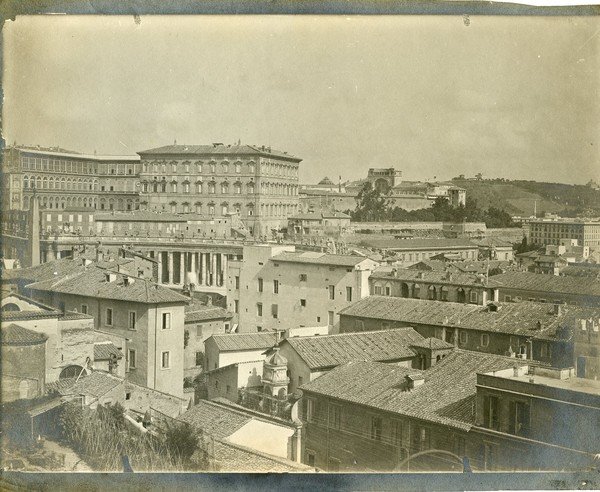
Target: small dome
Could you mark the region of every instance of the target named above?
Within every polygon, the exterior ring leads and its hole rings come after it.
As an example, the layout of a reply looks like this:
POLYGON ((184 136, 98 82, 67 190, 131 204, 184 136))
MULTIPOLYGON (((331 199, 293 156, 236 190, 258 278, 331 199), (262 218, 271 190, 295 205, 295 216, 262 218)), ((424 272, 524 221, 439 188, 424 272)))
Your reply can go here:
POLYGON ((327 177, 325 177, 317 184, 322 185, 333 185, 333 182, 327 177))
POLYGON ((275 366, 287 366, 287 359, 279 353, 279 347, 275 347, 270 355, 266 357, 265 362, 266 365, 275 366))

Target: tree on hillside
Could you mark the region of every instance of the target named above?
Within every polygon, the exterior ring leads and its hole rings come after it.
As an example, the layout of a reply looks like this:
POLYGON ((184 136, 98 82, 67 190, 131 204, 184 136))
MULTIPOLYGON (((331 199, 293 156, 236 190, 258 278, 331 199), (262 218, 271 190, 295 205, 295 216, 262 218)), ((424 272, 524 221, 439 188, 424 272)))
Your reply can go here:
POLYGON ((357 204, 355 211, 351 214, 352 220, 364 222, 373 221, 385 221, 389 220, 389 212, 390 202, 389 197, 390 191, 383 193, 376 188, 374 188, 370 182, 366 182, 356 198, 357 204))

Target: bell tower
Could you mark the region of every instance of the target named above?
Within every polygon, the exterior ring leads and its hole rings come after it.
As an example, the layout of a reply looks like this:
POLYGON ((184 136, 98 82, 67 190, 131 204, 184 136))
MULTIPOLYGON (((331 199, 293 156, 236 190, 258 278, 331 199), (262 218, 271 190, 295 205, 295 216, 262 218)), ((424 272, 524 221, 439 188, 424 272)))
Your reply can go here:
POLYGON ((270 396, 283 399, 287 397, 287 390, 289 382, 289 379, 287 375, 287 359, 279 353, 279 347, 274 347, 271 354, 267 356, 263 364, 263 375, 262 380, 264 393, 270 396))

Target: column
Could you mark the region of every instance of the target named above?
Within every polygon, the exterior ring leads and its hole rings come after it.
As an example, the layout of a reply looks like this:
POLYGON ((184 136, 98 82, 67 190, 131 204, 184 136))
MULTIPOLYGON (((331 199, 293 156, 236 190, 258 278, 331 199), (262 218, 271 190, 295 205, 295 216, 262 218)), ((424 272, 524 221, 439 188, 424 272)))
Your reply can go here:
POLYGON ((179 253, 180 261, 180 275, 179 280, 180 280, 179 284, 183 285, 185 282, 185 252, 181 252, 179 253))
POLYGON ((211 265, 212 280, 211 283, 212 286, 217 286, 217 254, 215 253, 211 253, 212 260, 211 265))
POLYGON ((221 285, 225 286, 226 285, 227 275, 227 255, 222 253, 221 258, 221 275, 222 281, 221 285))
POLYGON ((167 252, 168 256, 168 284, 171 285, 173 284, 173 253, 174 252, 171 251, 167 252))
POLYGON ((197 264, 198 264, 197 259, 197 253, 193 252, 195 253, 191 253, 191 263, 192 261, 191 269, 191 273, 190 277, 194 280, 194 284, 198 285, 198 281, 197 264))
POLYGON ((201 259, 201 284, 206 286, 207 284, 207 262, 206 253, 200 253, 201 259))
POLYGON ((162 252, 155 252, 155 258, 158 262, 157 284, 158 283, 162 283, 162 252))

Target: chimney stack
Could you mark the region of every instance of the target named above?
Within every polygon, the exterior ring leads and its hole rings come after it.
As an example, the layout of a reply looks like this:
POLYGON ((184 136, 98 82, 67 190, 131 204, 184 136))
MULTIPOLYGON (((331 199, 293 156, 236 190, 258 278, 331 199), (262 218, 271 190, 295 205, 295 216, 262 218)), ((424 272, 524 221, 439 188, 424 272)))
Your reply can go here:
POLYGON ((211 296, 207 296, 206 306, 212 306, 212 298, 211 296))
POLYGON ((411 374, 406 376, 407 386, 409 390, 413 389, 424 384, 424 376, 421 374, 411 374))
POLYGON ((555 303, 553 306, 553 314, 557 316, 560 316, 562 313, 562 309, 560 304, 559 303, 555 303))

